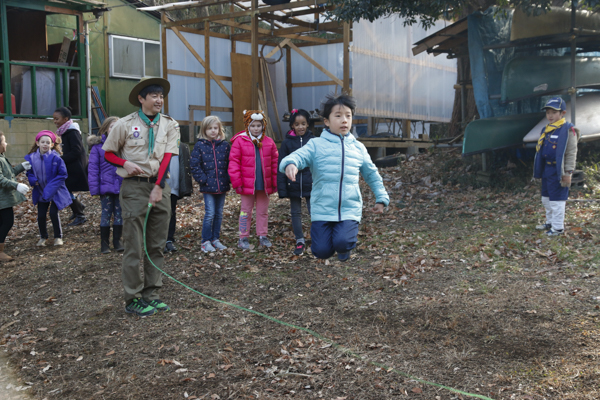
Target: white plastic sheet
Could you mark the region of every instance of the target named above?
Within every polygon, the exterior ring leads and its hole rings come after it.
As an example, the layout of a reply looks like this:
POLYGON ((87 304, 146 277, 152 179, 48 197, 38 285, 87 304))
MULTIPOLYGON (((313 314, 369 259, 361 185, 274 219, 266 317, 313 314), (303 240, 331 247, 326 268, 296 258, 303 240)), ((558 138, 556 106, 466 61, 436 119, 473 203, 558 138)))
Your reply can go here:
POLYGON ((456 60, 450 60, 442 56, 435 57, 426 53, 413 56, 411 51, 413 43, 444 27, 444 22, 439 22, 427 32, 419 26, 404 26, 401 19, 392 17, 378 20, 374 22, 362 21, 354 25, 351 52, 353 70, 352 75, 352 89, 358 105, 357 115, 367 116, 437 122, 447 122, 451 119, 454 97, 453 85, 456 81, 456 60))

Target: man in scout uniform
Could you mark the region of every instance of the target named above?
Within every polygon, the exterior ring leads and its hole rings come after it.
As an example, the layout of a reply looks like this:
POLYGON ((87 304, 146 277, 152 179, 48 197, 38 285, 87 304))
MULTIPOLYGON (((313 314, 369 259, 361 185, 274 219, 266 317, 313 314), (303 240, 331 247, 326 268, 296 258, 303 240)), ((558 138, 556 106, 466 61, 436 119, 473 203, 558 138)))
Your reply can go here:
POLYGON ((148 210, 148 203, 152 204, 146 230, 146 243, 149 256, 157 267, 162 269, 164 262, 163 250, 166 244, 170 214, 170 189, 166 182, 171 155, 178 155, 180 135, 178 123, 170 117, 160 113, 164 99, 170 89, 169 81, 161 78, 142 79, 132 90, 129 96, 129 102, 140 109, 117 121, 103 146, 106 160, 117 166, 117 173, 124 178, 120 193, 120 199, 124 224, 124 245, 125 249, 122 264, 122 278, 126 304, 125 311, 140 316, 148 316, 160 311, 168 311, 169 307, 159 299, 157 291, 162 285, 162 273, 153 267, 145 256, 143 248, 143 233, 145 217, 148 210), (142 258, 144 266, 144 276, 140 273, 139 264, 142 258))

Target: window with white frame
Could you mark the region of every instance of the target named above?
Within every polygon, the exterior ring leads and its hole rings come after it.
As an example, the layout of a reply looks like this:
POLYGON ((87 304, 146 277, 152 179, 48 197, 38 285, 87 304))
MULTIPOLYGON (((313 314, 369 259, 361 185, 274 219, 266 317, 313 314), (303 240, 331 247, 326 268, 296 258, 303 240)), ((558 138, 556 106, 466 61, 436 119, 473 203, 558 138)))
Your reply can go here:
POLYGON ((137 79, 145 77, 160 77, 160 43, 161 42, 115 35, 109 35, 110 61, 110 77, 122 78, 137 79))

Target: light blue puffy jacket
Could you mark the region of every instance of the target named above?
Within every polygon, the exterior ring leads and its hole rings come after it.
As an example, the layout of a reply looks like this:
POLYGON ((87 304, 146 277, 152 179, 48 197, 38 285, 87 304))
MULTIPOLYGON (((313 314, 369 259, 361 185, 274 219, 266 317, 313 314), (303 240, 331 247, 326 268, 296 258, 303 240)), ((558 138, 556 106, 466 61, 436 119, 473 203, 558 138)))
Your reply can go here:
POLYGON ((389 198, 377 169, 370 157, 365 146, 354 138, 350 133, 343 137, 324 130, 319 138, 312 139, 306 145, 290 154, 282 160, 279 166, 279 171, 284 172, 287 165, 294 164, 300 170, 309 167, 313 177, 313 186, 311 196, 311 221, 335 221, 354 220, 360 222, 362 215, 362 198, 359 185, 359 172, 376 195, 376 202, 383 203, 386 207, 389 203, 389 198))

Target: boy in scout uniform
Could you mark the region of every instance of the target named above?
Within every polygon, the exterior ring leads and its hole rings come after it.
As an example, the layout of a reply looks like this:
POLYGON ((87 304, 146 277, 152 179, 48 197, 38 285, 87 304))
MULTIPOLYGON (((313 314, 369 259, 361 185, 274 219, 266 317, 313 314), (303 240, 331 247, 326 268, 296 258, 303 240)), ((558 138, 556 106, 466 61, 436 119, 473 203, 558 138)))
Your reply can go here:
POLYGON ((103 147, 107 161, 117 166, 117 173, 124 178, 120 194, 120 199, 124 224, 124 254, 122 262, 122 279, 126 304, 125 311, 140 316, 152 315, 160 311, 168 311, 169 307, 159 299, 157 291, 162 285, 162 273, 152 266, 144 254, 143 245, 143 233, 145 217, 148 210, 148 203, 152 204, 146 230, 146 238, 148 254, 156 266, 162 269, 164 262, 163 250, 166 244, 170 214, 170 189, 166 182, 171 155, 178 155, 178 150, 180 135, 178 123, 170 117, 161 113, 164 98, 170 90, 170 82, 161 78, 142 79, 132 90, 129 97, 129 102, 140 109, 116 122, 103 147), (144 276, 140 273, 139 264, 143 258, 144 276))

